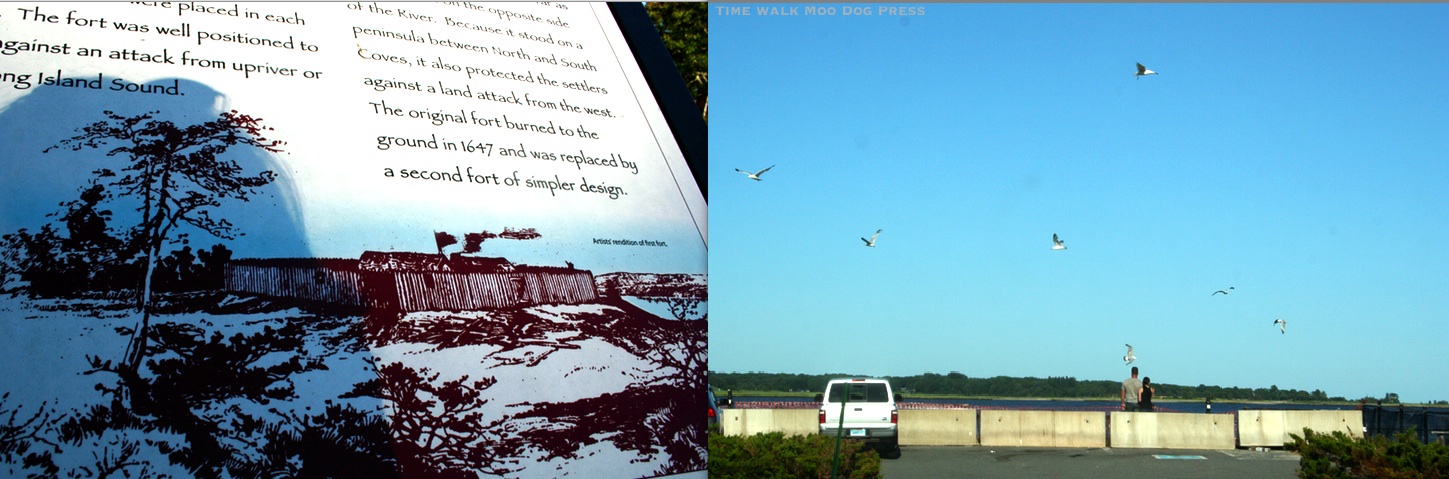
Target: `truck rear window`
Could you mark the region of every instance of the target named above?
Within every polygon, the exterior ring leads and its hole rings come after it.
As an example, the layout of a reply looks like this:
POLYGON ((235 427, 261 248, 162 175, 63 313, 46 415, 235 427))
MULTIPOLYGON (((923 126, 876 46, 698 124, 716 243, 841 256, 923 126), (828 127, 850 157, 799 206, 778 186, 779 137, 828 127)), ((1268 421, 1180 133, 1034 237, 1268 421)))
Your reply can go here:
POLYGON ((883 383, 850 383, 847 388, 845 384, 835 384, 831 385, 828 402, 840 403, 844 401, 843 395, 848 389, 850 394, 849 402, 890 402, 887 385, 883 383))

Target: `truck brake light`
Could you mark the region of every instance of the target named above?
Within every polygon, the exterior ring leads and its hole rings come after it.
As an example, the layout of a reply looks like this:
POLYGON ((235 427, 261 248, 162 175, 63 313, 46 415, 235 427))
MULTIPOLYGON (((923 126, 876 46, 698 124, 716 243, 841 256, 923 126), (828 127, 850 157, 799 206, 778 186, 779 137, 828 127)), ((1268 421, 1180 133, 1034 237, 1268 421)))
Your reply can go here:
POLYGON ((825 412, 823 409, 819 410, 818 419, 820 424, 825 424, 826 422, 826 414, 825 412))
POLYGON ((891 414, 891 424, 896 425, 894 424, 898 424, 898 411, 894 410, 893 410, 891 414))

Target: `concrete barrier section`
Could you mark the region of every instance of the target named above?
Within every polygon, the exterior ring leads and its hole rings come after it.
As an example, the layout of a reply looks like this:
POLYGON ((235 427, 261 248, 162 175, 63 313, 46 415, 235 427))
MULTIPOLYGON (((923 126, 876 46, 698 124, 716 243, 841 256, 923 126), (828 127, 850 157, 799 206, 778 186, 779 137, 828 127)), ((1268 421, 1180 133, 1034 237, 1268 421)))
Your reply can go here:
POLYGON ((1243 410, 1238 412, 1238 427, 1239 445, 1243 447, 1282 447, 1291 440, 1288 434, 1297 434, 1301 436, 1305 427, 1317 432, 1328 433, 1335 431, 1343 432, 1355 438, 1362 438, 1364 425, 1361 411, 1353 410, 1243 410))
POLYGON ((1110 412, 1110 446, 1116 448, 1211 449, 1235 449, 1233 414, 1206 414, 1155 412, 1110 412))
POLYGON ((899 444, 904 445, 969 446, 978 446, 976 409, 944 409, 942 410, 899 410, 899 444))
MULTIPOLYGON (((1236 447, 1280 447, 1291 440, 1289 434, 1301 434, 1304 427, 1320 432, 1342 431, 1357 439, 1363 437, 1362 412, 1354 410, 1244 410, 1238 412, 1236 430, 1232 414, 1154 413, 1110 412, 1111 428, 1107 428, 1108 413, 1069 411, 981 411, 978 437, 977 410, 901 410, 899 425, 901 445, 1015 446, 1036 447, 1105 447, 1183 449, 1232 449, 1236 447)), ((789 436, 818 434, 818 411, 813 409, 720 409, 721 427, 725 435, 749 435, 781 431, 789 436)))
POLYGON ((980 444, 984 446, 1079 447, 1106 447, 1106 414, 1101 412, 1057 411, 1003 411, 990 410, 980 412, 980 444))
POLYGON ((782 432, 788 435, 806 435, 819 433, 818 411, 814 409, 719 409, 721 422, 721 432, 725 435, 751 435, 772 432, 782 432))

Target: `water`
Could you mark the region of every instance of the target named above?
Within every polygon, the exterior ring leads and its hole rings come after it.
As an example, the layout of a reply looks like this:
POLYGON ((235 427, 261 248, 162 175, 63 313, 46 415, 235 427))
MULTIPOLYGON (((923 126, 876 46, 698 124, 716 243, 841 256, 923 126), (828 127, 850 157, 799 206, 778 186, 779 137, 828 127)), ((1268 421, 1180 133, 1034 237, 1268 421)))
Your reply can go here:
MULTIPOLYGON (((659 317, 665 319, 677 319, 670 310, 669 303, 660 301, 651 301, 643 297, 633 296, 623 296, 623 298, 631 304, 659 317)), ((707 301, 700 301, 695 313, 690 315, 688 319, 695 319, 708 312, 707 301)))

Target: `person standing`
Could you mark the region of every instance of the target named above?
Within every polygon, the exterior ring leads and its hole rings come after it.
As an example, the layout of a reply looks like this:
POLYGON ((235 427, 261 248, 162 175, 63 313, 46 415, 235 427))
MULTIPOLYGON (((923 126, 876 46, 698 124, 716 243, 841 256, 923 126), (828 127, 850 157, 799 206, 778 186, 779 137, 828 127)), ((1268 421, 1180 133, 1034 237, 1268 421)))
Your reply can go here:
POLYGON ((1147 412, 1151 412, 1155 410, 1155 406, 1152 401, 1154 394, 1151 384, 1150 377, 1144 377, 1142 380, 1142 386, 1139 392, 1139 410, 1147 412))
POLYGON ((1139 371, 1137 366, 1131 367, 1131 377, 1123 381, 1121 390, 1122 410, 1130 412, 1137 412, 1139 405, 1139 394, 1143 384, 1138 378, 1139 371))

